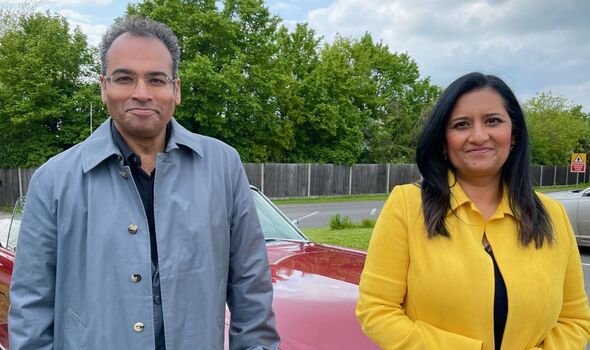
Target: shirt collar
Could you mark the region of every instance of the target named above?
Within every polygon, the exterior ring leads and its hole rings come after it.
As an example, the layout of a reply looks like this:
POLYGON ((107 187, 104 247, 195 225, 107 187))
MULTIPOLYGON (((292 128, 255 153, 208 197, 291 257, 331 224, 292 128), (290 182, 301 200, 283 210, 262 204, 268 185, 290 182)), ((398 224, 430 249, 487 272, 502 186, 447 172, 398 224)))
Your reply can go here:
MULTIPOLYGON (((131 157, 135 154, 134 153, 127 144, 116 127, 115 126, 113 121, 111 119, 110 127, 111 125, 111 132, 113 140, 113 141, 122 154, 123 158, 125 161, 129 162, 131 157)), ((167 129, 169 128, 168 126, 167 129)))
MULTIPOLYGON (((115 155, 123 155, 121 150, 117 145, 112 132, 111 127, 112 118, 109 118, 98 128, 81 144, 81 148, 83 172, 86 173, 108 158, 115 155)), ((184 146, 190 149, 202 158, 205 156, 200 140, 199 136, 189 131, 182 126, 173 118, 169 121, 170 137, 166 146, 165 152, 184 146)))
MULTIPOLYGON (((457 182, 453 171, 448 171, 448 181, 451 194, 450 203, 450 209, 448 215, 456 211, 460 207, 464 205, 470 204, 472 210, 479 211, 471 201, 467 195, 466 195, 458 181, 457 182)), ((490 219, 502 217, 506 214, 513 216, 514 215, 510 207, 509 193, 509 189, 507 185, 503 183, 502 199, 495 212, 490 218, 490 219)))

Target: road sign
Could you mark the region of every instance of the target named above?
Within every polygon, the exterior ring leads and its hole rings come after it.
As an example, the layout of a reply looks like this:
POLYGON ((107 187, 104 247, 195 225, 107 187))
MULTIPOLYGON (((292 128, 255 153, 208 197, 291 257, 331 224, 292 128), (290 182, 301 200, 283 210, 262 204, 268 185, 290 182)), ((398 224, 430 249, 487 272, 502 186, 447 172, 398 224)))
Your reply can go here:
POLYGON ((584 153, 572 153, 571 157, 570 172, 575 173, 585 173, 586 169, 586 154, 584 153))

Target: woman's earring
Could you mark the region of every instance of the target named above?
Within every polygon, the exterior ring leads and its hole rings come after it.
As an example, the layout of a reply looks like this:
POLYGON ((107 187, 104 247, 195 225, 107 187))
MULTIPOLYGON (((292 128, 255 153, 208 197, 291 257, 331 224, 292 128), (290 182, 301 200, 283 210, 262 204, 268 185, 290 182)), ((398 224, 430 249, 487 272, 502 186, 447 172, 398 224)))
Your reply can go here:
POLYGON ((443 157, 445 161, 448 159, 446 150, 445 150, 441 153, 443 153, 443 157))
POLYGON ((512 146, 511 144, 510 151, 512 151, 514 150, 514 145, 515 147, 514 143, 512 146))

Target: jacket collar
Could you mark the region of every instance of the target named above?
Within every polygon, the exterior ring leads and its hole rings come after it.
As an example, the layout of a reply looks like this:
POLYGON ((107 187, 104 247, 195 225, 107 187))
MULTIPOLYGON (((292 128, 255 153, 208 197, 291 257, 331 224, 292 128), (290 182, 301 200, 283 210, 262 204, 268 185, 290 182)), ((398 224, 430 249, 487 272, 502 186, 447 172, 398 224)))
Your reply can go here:
MULTIPOLYGON (((479 212, 479 211, 475 205, 465 193, 458 181, 457 182, 453 171, 448 171, 448 181, 451 194, 450 203, 450 209, 448 215, 456 211, 461 206, 469 204, 472 210, 479 212)), ((509 193, 509 189, 507 185, 503 183, 502 199, 495 212, 490 219, 502 217, 506 214, 510 215, 514 217, 514 215, 510 207, 509 193)))
MULTIPOLYGON (((81 145, 82 165, 84 174, 91 170, 103 161, 112 156, 122 156, 120 151, 114 142, 110 127, 112 120, 110 116, 106 121, 89 136, 81 145)), ((165 153, 177 148, 182 145, 190 149, 202 158, 204 158, 204 153, 198 137, 183 127, 173 117, 170 121, 171 127, 171 133, 170 138, 166 146, 165 153)))

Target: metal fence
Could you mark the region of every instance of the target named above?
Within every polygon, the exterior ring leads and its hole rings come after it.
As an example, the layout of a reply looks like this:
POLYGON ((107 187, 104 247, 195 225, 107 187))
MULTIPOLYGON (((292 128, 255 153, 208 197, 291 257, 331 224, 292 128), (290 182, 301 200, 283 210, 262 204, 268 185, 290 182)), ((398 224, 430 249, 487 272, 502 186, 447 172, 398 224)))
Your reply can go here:
MULTIPOLYGON (((351 166, 324 164, 246 163, 244 166, 249 182, 260 189, 268 196, 272 198, 303 197, 334 195, 343 195, 388 193, 395 185, 409 183, 420 180, 421 176, 416 164, 357 164, 351 166)), ((0 206, 12 206, 19 196, 26 194, 30 180, 35 168, 27 169, 0 169, 0 206)), ((590 182, 590 172, 582 173, 569 173, 569 167, 551 166, 533 166, 532 172, 535 186, 550 186, 569 185, 590 182)))

